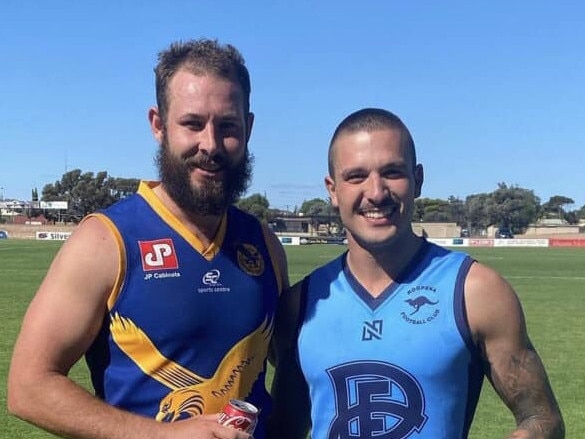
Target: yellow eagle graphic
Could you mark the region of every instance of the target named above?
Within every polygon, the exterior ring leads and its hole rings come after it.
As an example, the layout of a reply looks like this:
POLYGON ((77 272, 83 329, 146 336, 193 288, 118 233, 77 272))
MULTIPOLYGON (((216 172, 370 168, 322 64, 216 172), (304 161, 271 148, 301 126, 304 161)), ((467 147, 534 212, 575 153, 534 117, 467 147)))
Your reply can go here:
POLYGON ((273 328, 272 322, 267 319, 253 332, 241 340, 225 355, 213 376, 209 378, 205 378, 165 357, 143 331, 130 319, 116 313, 111 317, 110 330, 114 341, 127 356, 146 374, 172 390, 161 400, 156 420, 170 422, 200 414, 220 412, 224 405, 232 398, 245 398, 251 391, 254 383, 263 369, 268 348, 268 344, 273 328))

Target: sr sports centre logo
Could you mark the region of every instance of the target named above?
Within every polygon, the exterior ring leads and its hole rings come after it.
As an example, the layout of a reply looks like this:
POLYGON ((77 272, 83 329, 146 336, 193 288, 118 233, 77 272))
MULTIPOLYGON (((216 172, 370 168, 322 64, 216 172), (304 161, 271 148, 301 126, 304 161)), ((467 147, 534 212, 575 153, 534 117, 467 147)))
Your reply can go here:
POLYGON ((218 269, 211 269, 204 274, 201 281, 204 286, 200 286, 197 288, 197 292, 202 293, 227 293, 231 291, 231 287, 223 285, 220 281, 221 275, 221 271, 218 269))

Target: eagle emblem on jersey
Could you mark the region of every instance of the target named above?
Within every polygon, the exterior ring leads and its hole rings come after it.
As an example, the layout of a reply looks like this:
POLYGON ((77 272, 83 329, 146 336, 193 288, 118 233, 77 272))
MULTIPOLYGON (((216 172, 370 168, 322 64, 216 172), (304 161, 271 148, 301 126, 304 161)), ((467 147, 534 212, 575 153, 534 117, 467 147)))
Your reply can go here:
POLYGON ((254 384, 263 370, 268 348, 268 344, 273 328, 272 322, 267 319, 253 332, 238 342, 224 357, 213 376, 209 378, 203 377, 164 356, 144 332, 130 319, 123 317, 116 313, 111 317, 110 330, 116 345, 146 374, 171 390, 161 401, 156 419, 160 421, 171 422, 206 413, 218 413, 228 401, 236 395, 245 396, 250 393, 254 384))
POLYGON ((265 266, 263 257, 259 250, 254 245, 245 243, 239 245, 237 249, 237 258, 238 264, 243 271, 252 276, 260 276, 264 271, 265 266))

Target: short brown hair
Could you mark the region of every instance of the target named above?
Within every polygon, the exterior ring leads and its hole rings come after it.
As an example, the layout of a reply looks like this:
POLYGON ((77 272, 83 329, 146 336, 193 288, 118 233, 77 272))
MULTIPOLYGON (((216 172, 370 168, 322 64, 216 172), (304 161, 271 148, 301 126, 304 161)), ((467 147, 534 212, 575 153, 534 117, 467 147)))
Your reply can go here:
POLYGON ((328 156, 328 166, 329 174, 333 179, 334 175, 334 166, 333 147, 336 141, 342 134, 349 133, 355 133, 361 131, 370 132, 382 129, 395 129, 401 132, 401 141, 405 143, 411 154, 413 159, 413 169, 417 163, 415 146, 414 141, 408 129, 399 117, 387 110, 376 108, 364 108, 353 113, 346 117, 337 127, 333 135, 329 145, 328 156))
POLYGON ((251 86, 249 73, 245 65, 245 60, 239 51, 233 46, 229 44, 222 45, 217 40, 205 39, 181 41, 172 43, 167 49, 158 53, 158 63, 154 70, 156 81, 156 96, 159 113, 162 120, 166 121, 168 109, 168 99, 167 95, 168 85, 174 74, 179 70, 184 68, 195 74, 208 74, 235 82, 239 84, 243 93, 244 101, 244 114, 249 115, 251 86))

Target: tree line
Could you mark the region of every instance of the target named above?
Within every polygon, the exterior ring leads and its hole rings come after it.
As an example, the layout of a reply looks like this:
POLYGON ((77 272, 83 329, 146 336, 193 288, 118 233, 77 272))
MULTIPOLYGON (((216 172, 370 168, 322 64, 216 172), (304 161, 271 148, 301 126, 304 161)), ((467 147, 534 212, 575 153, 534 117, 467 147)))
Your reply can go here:
MULTIPOLYGON (((559 220, 567 224, 578 224, 580 219, 585 219, 585 205, 578 209, 570 210, 575 201, 567 196, 557 195, 542 204, 539 197, 531 190, 499 182, 494 192, 469 195, 464 200, 453 196, 446 199, 419 198, 415 202, 414 220, 424 222, 452 222, 470 230, 485 230, 488 226, 507 227, 516 233, 523 233, 529 225, 544 219, 559 220)), ((139 184, 139 179, 131 178, 116 178, 108 175, 106 171, 95 173, 75 169, 64 174, 60 180, 43 187, 40 201, 68 201, 68 210, 59 212, 50 210, 42 211, 47 219, 78 222, 87 214, 106 207, 136 191, 139 184)), ((238 201, 237 206, 262 220, 277 226, 280 219, 287 216, 303 215, 312 218, 317 222, 340 223, 339 218, 329 199, 316 198, 309 200, 304 200, 300 208, 295 208, 292 212, 271 208, 269 201, 264 194, 255 193, 238 201)), ((33 201, 39 201, 37 190, 33 189, 33 201)), ((36 212, 32 211, 28 213, 33 217, 36 212)))
MULTIPOLYGON (((41 199, 38 199, 38 192, 36 188, 32 191, 33 206, 36 201, 68 201, 68 210, 60 211, 49 209, 42 210, 43 215, 50 221, 60 221, 77 223, 86 215, 100 209, 107 207, 131 194, 135 193, 141 180, 133 178, 116 178, 109 176, 105 170, 95 174, 91 172, 83 172, 77 168, 64 174, 60 180, 54 183, 45 185, 42 190, 41 199)), ((33 209, 31 216, 41 213, 41 209, 33 209)))

